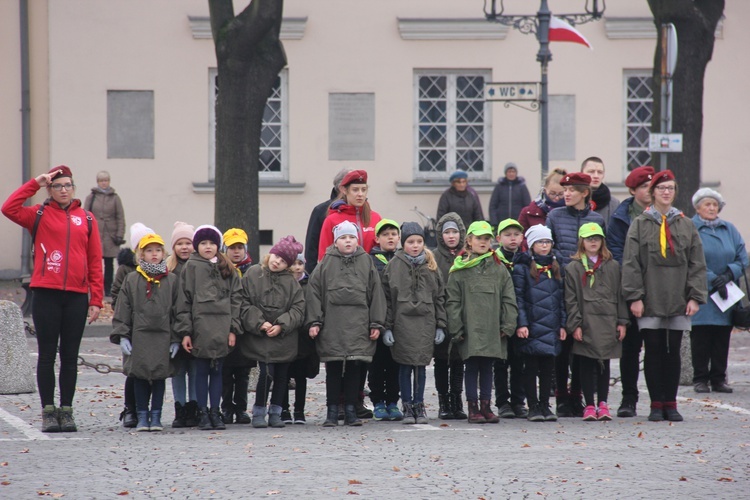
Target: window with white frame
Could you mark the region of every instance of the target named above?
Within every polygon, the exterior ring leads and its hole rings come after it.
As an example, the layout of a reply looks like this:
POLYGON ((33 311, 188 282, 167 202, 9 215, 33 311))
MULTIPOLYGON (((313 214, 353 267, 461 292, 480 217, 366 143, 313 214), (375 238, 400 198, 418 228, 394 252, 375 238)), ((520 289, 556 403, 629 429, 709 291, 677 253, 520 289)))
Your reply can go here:
MULTIPOLYGON (((263 117, 261 135, 259 174, 260 179, 271 180, 288 180, 288 98, 288 92, 287 87, 288 73, 285 68, 279 74, 267 101, 263 117)), ((215 171, 215 110, 216 98, 219 92, 216 68, 209 68, 209 75, 209 176, 209 181, 213 182, 215 171)))
POLYGON ((649 137, 653 112, 653 93, 652 84, 653 80, 650 70, 626 72, 624 76, 625 84, 626 123, 625 151, 626 155, 625 162, 628 172, 640 166, 651 164, 651 154, 648 149, 649 145, 649 137))
POLYGON ((484 100, 484 83, 490 79, 490 72, 485 70, 416 70, 414 76, 414 83, 416 100, 415 113, 415 179, 444 179, 457 170, 467 171, 476 179, 488 179, 491 175, 489 146, 491 129, 488 108, 484 100))

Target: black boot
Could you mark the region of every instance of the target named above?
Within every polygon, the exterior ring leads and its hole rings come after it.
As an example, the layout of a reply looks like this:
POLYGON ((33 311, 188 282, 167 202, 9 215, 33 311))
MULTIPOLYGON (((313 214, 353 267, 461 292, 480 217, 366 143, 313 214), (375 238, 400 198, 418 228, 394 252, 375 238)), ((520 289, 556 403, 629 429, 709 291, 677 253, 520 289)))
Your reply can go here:
POLYGON ((452 411, 455 419, 460 420, 468 419, 468 415, 464 411, 463 407, 462 394, 461 392, 455 392, 451 393, 452 397, 452 411))
POLYGON ((209 414, 209 418, 212 429, 223 430, 227 429, 225 425, 219 408, 211 408, 209 414))
POLYGON ((332 406, 328 406, 327 413, 327 417, 324 423, 323 422, 323 427, 334 427, 338 426, 338 411, 339 405, 334 405, 332 406))
POLYGON ((198 409, 198 416, 199 420, 198 425, 199 430, 212 430, 212 424, 209 415, 209 411, 207 407, 198 409))
POLYGON ((175 417, 171 424, 172 428, 182 428, 186 427, 185 416, 185 407, 178 402, 175 402, 174 406, 175 408, 175 417))
POLYGON ((119 420, 122 421, 123 428, 132 428, 136 427, 137 423, 137 418, 135 408, 130 407, 126 406, 120 415, 119 420))
POLYGON ((345 405, 345 417, 344 424, 350 426, 361 426, 362 422, 357 414, 357 407, 354 405, 345 405))
POLYGON ((443 395, 439 395, 439 407, 438 418, 444 420, 451 420, 455 418, 452 411, 452 394, 445 394, 443 395))
POLYGON ((185 425, 187 427, 193 427, 198 426, 200 422, 200 418, 198 405, 196 401, 189 401, 184 405, 185 425))

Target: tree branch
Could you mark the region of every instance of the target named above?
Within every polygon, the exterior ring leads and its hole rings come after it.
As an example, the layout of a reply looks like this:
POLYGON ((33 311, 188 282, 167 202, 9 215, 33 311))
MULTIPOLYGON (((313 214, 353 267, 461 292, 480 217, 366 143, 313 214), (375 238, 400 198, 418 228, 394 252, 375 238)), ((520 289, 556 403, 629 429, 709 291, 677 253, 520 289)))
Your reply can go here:
POLYGON ((253 0, 237 17, 238 24, 245 25, 240 29, 232 29, 231 37, 238 37, 233 42, 241 51, 249 50, 262 39, 266 36, 269 30, 273 30, 272 37, 278 40, 283 10, 283 0, 253 0))
POLYGON ((209 0, 210 25, 211 23, 212 36, 217 47, 220 37, 221 32, 234 17, 234 10, 232 0, 209 0))

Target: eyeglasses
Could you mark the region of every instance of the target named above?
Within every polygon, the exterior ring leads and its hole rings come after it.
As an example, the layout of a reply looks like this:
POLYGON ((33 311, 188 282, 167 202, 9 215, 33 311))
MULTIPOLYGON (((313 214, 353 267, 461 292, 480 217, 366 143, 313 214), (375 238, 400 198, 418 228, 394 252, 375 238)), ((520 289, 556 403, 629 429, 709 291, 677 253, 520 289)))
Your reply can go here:
POLYGON ((546 246, 548 245, 552 245, 553 243, 553 241, 551 240, 546 239, 542 240, 538 240, 533 244, 538 244, 546 246))
POLYGON ((668 186, 656 185, 655 190, 661 193, 666 192, 672 192, 676 191, 676 186, 668 186))
POLYGON ((62 184, 56 183, 58 184, 51 184, 50 188, 58 192, 63 190, 67 191, 71 191, 75 186, 75 185, 71 183, 62 184))
POLYGON ((557 192, 547 191, 546 193, 547 197, 551 198, 558 199, 564 196, 564 192, 557 192))

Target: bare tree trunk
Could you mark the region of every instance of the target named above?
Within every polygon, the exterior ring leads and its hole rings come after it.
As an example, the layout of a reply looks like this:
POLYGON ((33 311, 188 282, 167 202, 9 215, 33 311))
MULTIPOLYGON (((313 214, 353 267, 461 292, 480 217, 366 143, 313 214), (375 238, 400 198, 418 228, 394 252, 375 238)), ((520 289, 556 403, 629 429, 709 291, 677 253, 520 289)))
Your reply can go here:
POLYGON ((232 0, 209 0, 211 25, 217 59, 218 93, 216 104, 215 211, 215 224, 223 230, 233 227, 243 228, 249 235, 249 252, 256 263, 259 258, 259 159, 261 126, 266 103, 279 72, 286 64, 286 57, 279 35, 282 18, 283 0, 253 0, 239 15, 235 16, 232 0))
MULTIPOLYGON (((673 80, 672 132, 683 134, 683 153, 668 153, 668 168, 674 172, 679 184, 675 206, 690 215, 694 213, 691 201, 692 196, 699 187, 701 179, 701 145, 703 118, 703 96, 705 71, 713 52, 716 27, 723 14, 725 0, 648 0, 657 30, 664 23, 674 23, 678 38, 678 58, 673 80)), ((659 99, 661 83, 661 38, 657 37, 653 71, 654 111, 652 121, 652 131, 660 131, 660 112, 661 104, 659 99)), ((653 158, 655 169, 660 166, 659 154, 653 158)))

